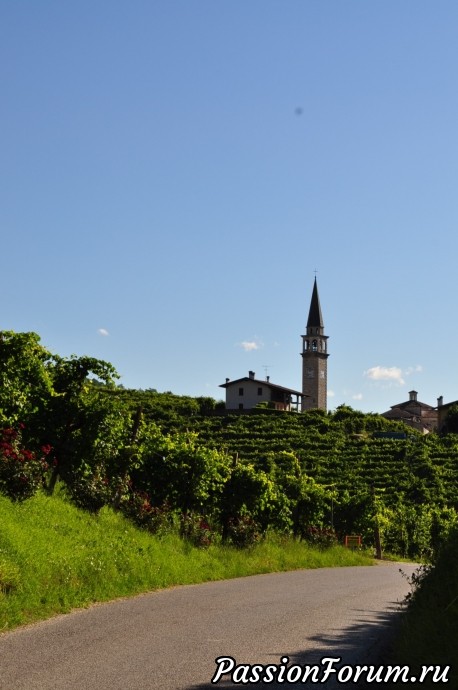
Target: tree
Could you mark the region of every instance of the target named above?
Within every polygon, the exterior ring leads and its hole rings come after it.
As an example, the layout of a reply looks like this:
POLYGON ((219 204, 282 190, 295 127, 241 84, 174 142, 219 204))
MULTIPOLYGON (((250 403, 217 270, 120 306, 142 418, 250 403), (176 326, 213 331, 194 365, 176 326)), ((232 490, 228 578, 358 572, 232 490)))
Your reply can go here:
POLYGON ((236 464, 233 468, 230 476, 224 487, 221 505, 222 509, 221 516, 223 528, 223 540, 227 537, 229 524, 234 520, 247 515, 254 519, 264 530, 268 527, 272 510, 277 502, 277 492, 273 481, 263 470, 257 470, 252 464, 236 464))
POLYGON ((49 446, 41 442, 40 433, 40 415, 45 408, 52 394, 52 384, 50 376, 50 368, 53 358, 50 352, 40 344, 40 337, 34 333, 15 333, 11 331, 1 331, 0 336, 0 491, 14 500, 23 500, 33 495, 43 483, 45 475, 48 469, 47 456, 51 450, 49 446))
POLYGON ((458 404, 453 404, 448 411, 445 419, 443 427, 441 431, 446 434, 458 434, 458 404))
POLYGON ((73 497, 81 501, 87 488, 88 508, 107 501, 107 490, 102 490, 114 479, 116 459, 124 443, 128 443, 128 427, 129 419, 119 398, 107 394, 106 388, 113 388, 118 375, 115 369, 110 363, 87 356, 77 357, 73 355, 69 358, 56 357, 52 372, 53 394, 43 414, 43 433, 53 449, 53 469, 48 489, 51 493, 59 476, 66 482, 73 497))
POLYGON ((186 513, 190 511, 208 512, 212 513, 217 512, 222 491, 230 472, 229 459, 224 453, 207 448, 200 444, 196 433, 177 433, 172 436, 163 434, 153 422, 139 435, 138 447, 136 455, 136 466, 132 466, 131 478, 134 488, 146 492, 153 505, 160 506, 166 503, 173 509, 186 513))
POLYGON ((23 436, 31 442, 38 417, 46 406, 53 393, 51 374, 51 368, 54 361, 53 355, 40 344, 40 337, 35 333, 15 333, 11 331, 0 331, 0 427, 16 427, 20 424, 24 426, 23 436))

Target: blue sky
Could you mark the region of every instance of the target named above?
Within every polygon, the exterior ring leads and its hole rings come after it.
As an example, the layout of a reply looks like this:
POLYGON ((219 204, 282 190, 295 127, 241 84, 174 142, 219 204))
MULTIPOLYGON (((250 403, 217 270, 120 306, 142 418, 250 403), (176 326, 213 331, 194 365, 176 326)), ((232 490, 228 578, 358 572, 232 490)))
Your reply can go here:
POLYGON ((301 345, 316 271, 329 349, 329 409, 344 403, 365 411, 383 411, 407 398, 411 388, 428 404, 458 399, 456 298, 458 283, 458 5, 455 1, 391 0, 155 0, 62 3, 56 0, 4 0, 0 5, 0 136, 1 330, 38 331, 45 346, 62 355, 87 354, 113 362, 125 386, 223 398, 219 384, 255 371, 257 376, 294 389, 301 388, 301 345))

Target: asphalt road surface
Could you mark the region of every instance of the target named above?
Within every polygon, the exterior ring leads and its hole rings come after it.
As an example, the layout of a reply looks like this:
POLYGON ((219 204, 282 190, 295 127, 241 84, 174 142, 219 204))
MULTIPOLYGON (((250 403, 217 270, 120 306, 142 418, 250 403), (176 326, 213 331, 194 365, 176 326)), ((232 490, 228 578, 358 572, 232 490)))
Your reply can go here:
MULTIPOLYGON (((93 607, 0 635, 0 689, 6 690, 198 690, 255 687, 251 684, 234 684, 229 673, 216 684, 210 683, 218 667, 216 657, 233 657, 235 664, 281 664, 281 658, 287 656, 283 664, 318 664, 323 656, 341 657, 341 664, 375 663, 382 645, 399 614, 400 604, 410 587, 399 569, 410 576, 416 567, 391 563, 368 567, 322 569, 263 575, 191 586, 179 587, 93 607)), ((289 684, 259 683, 256 687, 284 688, 289 684)), ((304 686, 332 688, 338 687, 332 677, 326 684, 304 686)), ((303 682, 288 687, 304 687, 303 682)))

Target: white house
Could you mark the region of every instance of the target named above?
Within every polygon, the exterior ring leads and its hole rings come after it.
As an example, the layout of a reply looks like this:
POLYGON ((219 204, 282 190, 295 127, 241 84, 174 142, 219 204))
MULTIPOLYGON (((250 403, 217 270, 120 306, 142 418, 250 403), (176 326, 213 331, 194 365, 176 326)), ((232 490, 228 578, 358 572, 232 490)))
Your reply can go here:
POLYGON ((286 410, 299 409, 303 395, 301 392, 271 383, 268 376, 265 380, 259 380, 255 378, 255 372, 249 371, 248 376, 238 379, 232 381, 227 378, 225 383, 219 386, 226 389, 226 409, 239 410, 246 410, 254 408, 259 403, 264 402, 271 403, 271 406, 278 410, 286 410))

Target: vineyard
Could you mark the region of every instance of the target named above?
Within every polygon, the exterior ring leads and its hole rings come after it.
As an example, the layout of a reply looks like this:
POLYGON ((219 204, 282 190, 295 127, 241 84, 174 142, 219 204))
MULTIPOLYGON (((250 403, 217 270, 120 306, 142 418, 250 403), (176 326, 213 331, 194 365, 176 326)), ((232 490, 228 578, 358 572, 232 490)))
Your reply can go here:
POLYGON ((406 556, 426 555, 457 521, 458 501, 458 435, 452 434, 443 437, 433 434, 422 436, 401 423, 389 421, 377 414, 364 414, 342 406, 332 413, 315 410, 300 414, 261 411, 257 414, 226 414, 211 407, 208 399, 194 399, 146 391, 117 391, 132 409, 140 407, 151 422, 161 423, 168 433, 194 432, 203 446, 225 453, 234 463, 251 466, 272 476, 294 456, 302 473, 327 492, 326 507, 322 521, 340 533, 360 531, 369 543, 373 537, 374 521, 378 520, 382 529, 386 547, 406 556))
POLYGON ((334 487, 340 493, 345 491, 355 496, 373 487, 385 495, 388 506, 397 505, 400 496, 419 503, 426 500, 440 506, 458 507, 458 435, 453 434, 443 437, 433 434, 422 436, 401 423, 389 421, 377 414, 364 414, 343 406, 333 413, 314 410, 300 414, 276 412, 245 415, 200 412, 196 399, 144 391, 120 391, 116 393, 125 399, 132 411, 140 406, 148 419, 159 424, 168 433, 191 431, 197 433, 201 445, 224 452, 233 458, 264 470, 275 463, 276 455, 288 452, 296 456, 303 471, 321 485, 334 487), (177 414, 165 414, 163 402, 171 401, 175 397, 177 414))
POLYGON ((14 501, 25 501, 39 490, 51 494, 58 483, 77 506, 95 513, 108 504, 145 529, 158 534, 173 530, 203 548, 218 540, 242 547, 256 543, 270 530, 325 546, 354 533, 362 536, 364 545, 371 548, 378 539, 384 550, 410 557, 429 557, 445 539, 458 517, 458 434, 420 436, 411 429, 375 414, 363 414, 343 405, 331 414, 318 409, 302 413, 285 413, 261 409, 255 414, 228 414, 212 398, 193 398, 154 391, 128 390, 116 385, 117 374, 111 364, 88 357, 61 358, 44 349, 37 334, 0 332, 0 491, 14 501))

